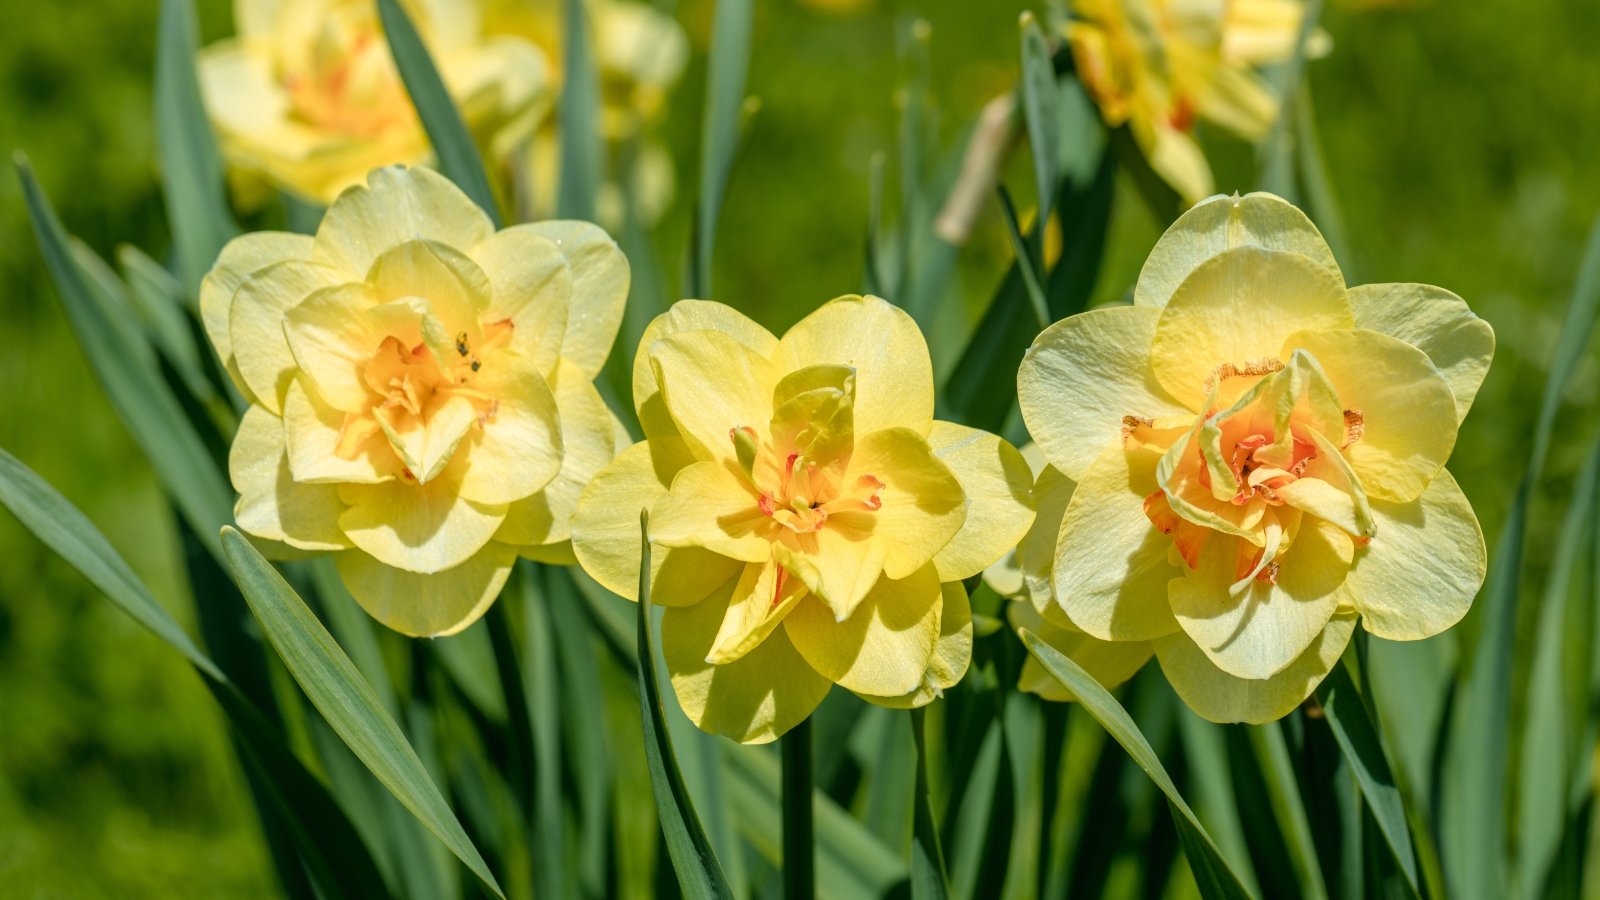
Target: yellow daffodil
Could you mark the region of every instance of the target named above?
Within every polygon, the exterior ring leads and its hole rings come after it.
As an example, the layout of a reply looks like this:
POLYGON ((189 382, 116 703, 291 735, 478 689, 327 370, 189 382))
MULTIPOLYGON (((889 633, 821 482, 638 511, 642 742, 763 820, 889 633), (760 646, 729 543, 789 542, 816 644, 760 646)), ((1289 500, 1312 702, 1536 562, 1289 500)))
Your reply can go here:
MULTIPOLYGON (((202 49, 198 61, 199 79, 208 112, 220 135, 223 152, 236 171, 255 176, 317 203, 330 203, 344 188, 362 183, 368 171, 385 165, 424 163, 430 156, 429 144, 392 59, 371 0, 235 0, 237 36, 202 49)), ((541 50, 530 41, 516 36, 484 34, 479 0, 402 0, 468 125, 486 139, 498 127, 530 113, 547 90, 549 68, 541 50)))
MULTIPOLYGON (((1301 0, 1073 0, 1066 32, 1079 78, 1112 128, 1127 125, 1149 164, 1190 204, 1213 192, 1212 173, 1194 133, 1196 122, 1203 119, 1253 143, 1264 139, 1278 113, 1278 99, 1256 69, 1286 61, 1293 55, 1304 12, 1301 0)), ((1327 38, 1319 33, 1309 50, 1313 53, 1325 52, 1327 38)))
POLYGON ((517 555, 570 563, 569 524, 579 491, 616 453, 616 423, 593 385, 618 328, 630 278, 627 262, 605 232, 584 222, 545 222, 495 230, 487 216, 450 182, 428 169, 380 168, 334 201, 315 236, 268 232, 243 235, 228 244, 201 286, 201 312, 208 336, 240 392, 250 401, 228 458, 239 527, 253 535, 304 550, 333 552, 346 587, 368 612, 390 628, 412 635, 452 634, 477 619, 498 594, 517 555))
POLYGON ((806 718, 836 683, 879 705, 921 706, 961 679, 971 658, 971 612, 960 580, 978 574, 1019 540, 1033 519, 1030 470, 1014 447, 986 432, 934 420, 933 372, 925 342, 909 315, 878 298, 849 296, 829 302, 778 338, 730 308, 717 303, 683 300, 646 328, 634 368, 634 400, 647 440, 623 452, 584 490, 573 524, 574 551, 588 573, 623 596, 635 597, 639 563, 638 519, 641 508, 650 509, 652 599, 667 607, 662 625, 663 651, 680 704, 700 728, 748 743, 771 741, 806 718))
MULTIPOLYGON (((1149 641, 1106 641, 1085 633, 1071 622, 1054 599, 1051 574, 1055 563, 1057 536, 1076 484, 1047 462, 1037 444, 1027 444, 1021 451, 1036 479, 1033 492, 1037 510, 1035 520, 1014 550, 984 571, 985 582, 1001 596, 1010 598, 1006 616, 1015 630, 1027 629, 1072 659, 1107 689, 1117 687, 1135 674, 1151 657, 1154 651, 1149 641)), ((1058 702, 1072 699, 1066 689, 1030 655, 1023 663, 1018 688, 1058 702)))
POLYGON ((1152 251, 1135 286, 1134 305, 1093 310, 1058 322, 1036 338, 1019 371, 1019 396, 1025 423, 1052 466, 1077 484, 1060 526, 1051 576, 1055 599, 1073 625, 1099 640, 1151 642, 1168 680, 1192 708, 1213 721, 1264 722, 1287 714, 1310 693, 1342 653, 1357 623, 1383 639, 1414 640, 1437 634, 1463 617, 1484 577, 1485 555, 1481 532, 1468 502, 1444 465, 1493 354, 1493 331, 1453 293, 1423 284, 1378 284, 1349 289, 1321 235, 1299 210, 1271 194, 1209 198, 1177 220, 1152 251))
MULTIPOLYGON (((600 134, 607 143, 612 172, 600 188, 597 220, 616 227, 628 217, 625 203, 633 203, 632 213, 644 224, 654 223, 664 211, 675 193, 675 173, 669 152, 653 131, 666 116, 666 100, 687 66, 689 51, 686 34, 673 16, 639 0, 586 0, 587 25, 601 89, 600 134)), ((486 27, 489 33, 513 35, 534 41, 552 61, 555 91, 559 91, 563 71, 565 32, 560 0, 487 0, 486 27)), ((534 218, 553 214, 559 174, 558 115, 543 118, 526 148, 523 172, 534 218)))

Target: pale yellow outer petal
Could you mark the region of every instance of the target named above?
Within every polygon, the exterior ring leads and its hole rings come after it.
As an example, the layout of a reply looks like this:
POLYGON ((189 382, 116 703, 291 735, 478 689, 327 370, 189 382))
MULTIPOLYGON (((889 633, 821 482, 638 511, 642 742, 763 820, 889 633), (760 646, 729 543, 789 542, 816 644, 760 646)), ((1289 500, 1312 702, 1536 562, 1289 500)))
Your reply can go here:
POLYGON ((651 541, 671 548, 698 547, 745 562, 765 562, 771 554, 772 533, 778 526, 757 507, 758 496, 743 475, 724 463, 704 461, 687 466, 675 476, 669 494, 653 502, 649 527, 651 541))
POLYGON ((914 708, 924 706, 943 696, 944 692, 961 681, 969 668, 972 654, 973 626, 970 600, 961 582, 947 582, 942 585, 942 603, 938 641, 921 685, 914 691, 895 697, 868 697, 870 701, 878 705, 895 708, 914 708))
POLYGON ((312 240, 309 236, 282 232, 253 232, 234 238, 225 245, 218 258, 201 282, 199 296, 201 318, 204 329, 219 359, 239 390, 249 399, 254 400, 236 367, 229 324, 234 293, 245 279, 258 270, 282 261, 310 259, 312 240))
POLYGON ((613 239, 600 226, 580 221, 551 220, 529 224, 525 227, 555 244, 567 261, 573 279, 561 356, 575 363, 590 379, 599 373, 615 341, 628 295, 631 276, 628 261, 613 239))
POLYGON ((1202 547, 1198 567, 1171 581, 1169 592, 1171 610, 1186 633, 1218 668, 1239 678, 1262 680, 1289 667, 1317 638, 1337 610, 1341 596, 1339 589, 1351 566, 1352 543, 1350 537, 1330 523, 1308 519, 1303 522, 1288 551, 1282 556, 1276 585, 1253 579, 1235 595, 1229 587, 1236 578, 1237 540, 1212 535, 1202 547))
POLYGON ((504 371, 486 366, 481 374, 483 389, 499 399, 495 413, 474 430, 456 451, 463 459, 459 489, 463 496, 485 504, 506 504, 526 498, 546 487, 562 468, 564 452, 564 423, 560 418, 557 399, 543 376, 527 360, 516 366, 509 358, 489 364, 504 362, 504 371))
POLYGON ((887 544, 875 539, 871 532, 859 526, 864 516, 834 516, 828 526, 817 532, 794 536, 772 546, 776 558, 791 574, 807 586, 814 597, 832 610, 836 619, 842 620, 852 615, 883 573, 887 544))
POLYGON ((1343 654, 1356 625, 1356 613, 1337 613, 1312 645, 1288 667, 1269 679, 1249 680, 1230 675, 1215 666, 1184 632, 1179 632, 1156 641, 1154 645, 1157 658, 1170 684, 1192 710, 1211 722, 1263 724, 1285 717, 1310 696, 1343 654))
POLYGON ((248 394, 272 412, 282 414, 284 394, 298 367, 284 332, 284 319, 287 311, 319 289, 332 286, 337 275, 336 271, 318 264, 300 260, 287 260, 259 269, 244 279, 234 293, 229 318, 230 338, 238 373, 248 387, 248 394))
POLYGON ((571 362, 561 362, 552 385, 560 417, 562 452, 560 469, 555 478, 534 495, 513 503, 496 539, 518 545, 545 545, 566 541, 570 536, 570 523, 582 490, 614 458, 618 446, 611 413, 591 381, 571 362))
POLYGON ((228 463, 231 482, 240 495, 234 511, 238 525, 253 536, 280 541, 302 550, 336 550, 351 546, 337 525, 343 506, 334 485, 297 483, 293 480, 287 460, 282 420, 262 407, 253 405, 246 410, 230 448, 228 463))
POLYGON ((398 478, 402 464, 385 437, 377 432, 361 448, 355 459, 344 459, 336 454, 346 413, 326 405, 305 387, 304 378, 297 378, 289 384, 285 395, 284 420, 289 465, 296 481, 305 483, 326 482, 376 483, 398 478))
POLYGON ((428 575, 391 567, 358 550, 340 553, 334 559, 346 588, 368 614, 388 628, 414 637, 442 637, 455 634, 477 621, 499 595, 509 575, 516 556, 514 548, 492 541, 454 567, 428 575))
POLYGON ((885 484, 879 494, 882 507, 875 512, 849 515, 871 517, 873 540, 884 544, 886 551, 882 565, 888 578, 903 578, 925 565, 957 535, 967 518, 967 499, 959 480, 916 431, 897 427, 867 434, 857 440, 845 477, 846 485, 871 475, 885 484))
POLYGON ((561 357, 574 286, 573 275, 565 256, 557 246, 534 226, 525 224, 510 227, 497 232, 471 250, 470 255, 482 269, 491 284, 491 301, 482 318, 486 322, 511 321, 514 326, 511 345, 516 351, 533 359, 541 372, 552 376, 561 357))
POLYGON ((934 389, 931 359, 924 339, 914 320, 904 311, 879 298, 850 295, 830 301, 794 325, 781 340, 772 361, 783 374, 813 365, 846 365, 856 370, 855 430, 859 434, 901 426, 926 436, 931 426, 934 408, 934 389))
POLYGON ((433 240, 458 248, 472 248, 495 232, 491 220, 470 198, 444 176, 424 167, 387 166, 370 172, 365 186, 356 186, 344 192, 333 202, 318 229, 313 249, 314 258, 339 268, 355 279, 364 279, 376 258, 397 245, 410 240, 433 240))
POLYGON ((1368 546, 1356 550, 1355 562, 1343 589, 1354 604, 1367 631, 1390 640, 1415 640, 1431 637, 1456 624, 1466 614, 1486 575, 1486 552, 1482 533, 1469 503, 1448 470, 1441 470, 1418 499, 1409 503, 1373 502, 1373 511, 1378 523, 1377 533, 1368 546))
POLYGON ((643 332, 633 366, 632 387, 635 409, 646 436, 653 442, 678 438, 677 428, 668 412, 649 358, 648 349, 658 340, 681 332, 704 331, 719 331, 733 338, 763 359, 769 359, 777 349, 778 339, 757 323, 730 307, 713 301, 680 300, 666 312, 656 317, 643 332))
POLYGON ((1010 443, 990 433, 947 422, 935 421, 927 439, 936 457, 946 464, 959 482, 967 498, 966 518, 961 528, 933 558, 942 582, 959 581, 980 573, 1017 544, 1034 520, 1033 477, 1025 459, 1010 443))
POLYGON ((852 691, 868 697, 898 697, 920 688, 934 654, 940 631, 942 589, 931 563, 904 579, 881 578, 848 619, 837 621, 830 606, 808 595, 784 618, 784 629, 802 657, 823 676, 852 691))
POLYGON ((1121 442, 1124 416, 1156 418, 1184 413, 1188 409, 1167 393, 1153 377, 1150 354, 1160 314, 1154 310, 1123 306, 1103 308, 1075 315, 1045 328, 1028 350, 1018 371, 1018 398, 1024 423, 1052 465, 1069 478, 1079 478, 1105 449, 1121 442))
POLYGON ((666 609, 661 626, 662 652, 679 704, 690 720, 703 730, 749 744, 768 743, 809 717, 827 694, 833 683, 815 671, 796 650, 783 629, 777 629, 751 651, 736 661, 716 666, 705 660, 722 623, 733 584, 725 589, 691 606, 666 609))
POLYGON ((773 390, 780 375, 772 364, 726 333, 707 330, 677 333, 657 340, 640 350, 648 354, 670 414, 685 442, 699 458, 738 462, 731 433, 734 428, 750 427, 763 434, 771 417, 773 390))
POLYGON ((489 542, 505 515, 505 505, 480 504, 462 497, 448 475, 424 485, 398 480, 377 484, 341 484, 339 497, 350 507, 340 516, 340 527, 355 546, 388 565, 428 575, 461 565, 489 542))
POLYGON ((1303 255, 1251 246, 1228 249, 1200 263, 1179 286, 1161 312, 1151 350, 1151 364, 1157 380, 1166 391, 1195 410, 1206 400, 1208 382, 1220 365, 1231 364, 1241 370, 1265 360, 1287 358, 1285 339, 1295 332, 1351 329, 1354 320, 1341 276, 1303 255))
POLYGON ((1160 238, 1145 261, 1134 290, 1135 306, 1164 307, 1180 285, 1201 263, 1226 250, 1243 245, 1299 253, 1338 274, 1339 268, 1324 238, 1303 212, 1283 199, 1268 193, 1252 193, 1241 196, 1216 195, 1200 202, 1179 217, 1160 238))
POLYGON ((1360 411, 1363 421, 1361 437, 1344 450, 1368 498, 1401 501, 1415 500, 1444 465, 1454 447, 1458 431, 1457 406, 1447 383, 1422 351, 1398 339, 1372 330, 1306 331, 1291 335, 1283 346, 1286 354, 1301 348, 1312 354, 1327 374, 1346 410, 1360 411))
POLYGON ((1382 332, 1414 346, 1426 353, 1447 383, 1455 400, 1458 422, 1464 419, 1490 366, 1495 347, 1495 334, 1488 322, 1475 316, 1463 300, 1447 290, 1429 285, 1397 283, 1367 285, 1351 288, 1350 296, 1357 327, 1382 332))
POLYGON ((374 261, 366 279, 380 301, 398 300, 410 297, 424 298, 445 329, 445 334, 453 336, 465 331, 473 344, 478 340, 481 313, 488 307, 492 289, 489 279, 474 261, 457 249, 436 240, 406 240, 388 249, 374 261))
MULTIPOLYGON (((1075 662, 1108 690, 1114 689, 1135 675, 1153 655, 1153 647, 1149 641, 1103 641, 1064 625, 1041 613, 1026 599, 1007 604, 1007 615, 1013 629, 1030 631, 1075 662)), ((1019 674, 1018 689, 1055 702, 1072 702, 1074 696, 1029 653, 1019 674)))
POLYGON ((1076 627, 1103 640, 1132 641, 1153 639, 1179 629, 1168 602, 1168 583, 1179 571, 1169 561, 1172 539, 1155 528, 1143 510, 1144 499, 1158 489, 1154 473, 1160 455, 1147 449, 1126 450, 1113 445, 1090 467, 1072 494, 1056 543, 1053 582, 1056 601, 1076 627))
POLYGON ((1058 538, 1076 483, 1051 466, 1046 466, 1040 473, 1033 491, 1038 510, 1034 524, 1018 545, 1016 559, 1023 578, 1023 597, 1030 600, 1035 608, 1045 613, 1061 610, 1054 601, 1052 584, 1058 538))

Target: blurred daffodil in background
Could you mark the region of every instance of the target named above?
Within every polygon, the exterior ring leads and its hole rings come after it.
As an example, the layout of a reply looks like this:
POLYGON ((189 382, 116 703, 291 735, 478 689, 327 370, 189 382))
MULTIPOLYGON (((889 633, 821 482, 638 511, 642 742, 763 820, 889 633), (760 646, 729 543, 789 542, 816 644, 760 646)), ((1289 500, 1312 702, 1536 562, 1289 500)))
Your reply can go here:
POLYGON ((254 536, 305 551, 333 552, 345 586, 372 616, 394 630, 413 635, 453 634, 476 620, 498 594, 518 553, 551 562, 570 561, 569 522, 579 491, 615 454, 618 427, 593 385, 618 328, 629 281, 628 263, 604 231, 586 223, 547 222, 500 229, 455 186, 429 169, 391 167, 372 172, 368 185, 349 189, 330 207, 315 237, 275 232, 249 233, 229 243, 201 287, 201 311, 207 335, 248 406, 228 456, 239 527, 254 536))
POLYGON ((909 315, 878 298, 848 296, 822 306, 779 338, 726 305, 684 300, 654 321, 643 335, 634 370, 634 400, 647 440, 625 451, 584 490, 573 526, 574 550, 587 571, 609 589, 633 598, 640 564, 637 525, 640 508, 649 508, 653 599, 667 607, 661 630, 664 654, 680 704, 700 728, 748 743, 771 741, 808 717, 835 683, 878 705, 904 707, 928 704, 963 676, 971 657, 972 616, 961 580, 978 574, 1019 541, 1033 519, 1031 473, 1016 449, 990 433, 935 420, 932 366, 922 335, 909 315))
MULTIPOLYGON (((390 164, 420 164, 430 159, 429 144, 391 56, 374 4, 365 0, 235 0, 236 36, 203 48, 196 63, 203 98, 237 182, 250 189, 263 182, 318 204, 329 204, 347 187, 362 183, 370 170, 390 164)), ((401 0, 431 54, 465 122, 482 143, 506 144, 504 130, 530 120, 549 99, 551 68, 544 52, 524 35, 487 33, 479 0, 401 0)))
MULTIPOLYGON (((1251 143, 1263 141, 1277 115, 1280 100, 1259 70, 1288 61, 1295 52, 1304 14, 1302 0, 1072 0, 1065 33, 1078 75, 1109 127, 1127 126, 1150 166, 1190 205, 1213 192, 1213 177, 1194 129, 1200 121, 1209 122, 1251 143)), ((1319 31, 1310 37, 1308 55, 1325 54, 1330 41, 1319 31)))
POLYGON ((1168 680, 1193 710, 1214 721, 1264 722, 1282 717, 1307 697, 1343 652, 1357 624, 1385 639, 1416 640, 1440 633, 1464 616, 1485 575, 1485 550, 1477 518, 1444 465, 1493 354, 1494 332, 1460 298, 1438 287, 1384 283, 1348 289, 1319 232, 1299 210, 1271 194, 1210 198, 1179 218, 1152 250, 1134 290, 1134 305, 1093 310, 1060 321, 1038 336, 1019 371, 1019 400, 1027 427, 1053 468, 1076 484, 1059 527, 1050 577, 1054 600, 1076 628, 1102 641, 1151 642, 1168 680))

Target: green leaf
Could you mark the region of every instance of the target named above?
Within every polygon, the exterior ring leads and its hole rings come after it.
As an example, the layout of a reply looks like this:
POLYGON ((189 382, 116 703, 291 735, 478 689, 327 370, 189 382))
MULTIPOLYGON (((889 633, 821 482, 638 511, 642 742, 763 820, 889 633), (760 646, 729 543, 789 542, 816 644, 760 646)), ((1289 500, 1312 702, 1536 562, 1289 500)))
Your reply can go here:
POLYGON ((160 13, 155 80, 155 127, 158 155, 163 173, 163 195, 172 225, 175 249, 183 284, 191 298, 197 297, 199 284, 227 242, 240 232, 228 206, 223 163, 202 100, 194 63, 197 53, 197 30, 192 0, 163 0, 160 13))
POLYGON ((1194 808, 1200 819, 1207 824, 1219 848, 1232 863, 1236 874, 1252 894, 1259 894, 1235 794, 1238 789, 1229 763, 1228 736, 1224 726, 1208 722, 1180 703, 1177 711, 1185 761, 1189 772, 1190 796, 1194 798, 1194 808))
POLYGON ((911 710, 912 731, 916 750, 916 785, 913 800, 913 837, 911 857, 911 900, 945 900, 949 895, 948 880, 937 825, 934 819, 929 791, 925 708, 919 707, 911 710))
POLYGON ((554 629, 545 594, 540 588, 541 572, 532 562, 518 562, 514 582, 523 599, 524 627, 524 694, 530 716, 532 735, 532 763, 534 768, 533 831, 536 844, 535 885, 540 896, 566 897, 575 893, 570 881, 562 787, 564 782, 560 743, 562 711, 554 629))
POLYGON ((650 618, 650 543, 648 537, 648 512, 641 514, 642 559, 636 627, 639 662, 638 671, 646 752, 657 810, 666 844, 681 888, 688 898, 732 898, 732 894, 687 792, 673 752, 671 738, 667 731, 654 664, 655 659, 650 618))
POLYGON ((330 726, 395 797, 471 870, 495 896, 504 897, 498 884, 394 719, 388 715, 376 693, 293 589, 236 529, 223 528, 222 541, 227 561, 255 617, 292 676, 330 726))
POLYGON ((1600 223, 1598 219, 1590 234, 1572 298, 1563 323, 1537 415, 1528 463, 1489 564, 1488 581, 1461 627, 1467 665, 1458 683, 1447 738, 1451 752, 1445 755, 1439 800, 1440 843, 1450 894, 1471 900, 1494 900, 1510 891, 1507 859, 1509 810, 1507 793, 1512 670, 1519 588, 1530 503, 1542 477, 1563 393, 1582 359, 1600 307, 1600 223))
POLYGON ((208 551, 221 562, 221 547, 215 536, 218 527, 232 520, 233 494, 211 454, 163 379, 148 363, 149 346, 137 343, 127 321, 114 318, 71 252, 69 239, 37 182, 26 158, 19 155, 16 161, 37 242, 89 364, 127 428, 149 460, 168 495, 208 551))
MULTIPOLYGON (((1035 262, 1035 257, 1029 246, 1030 240, 1022 235, 1016 211, 1008 190, 1001 184, 997 191, 1015 258, 1015 264, 1021 274, 1027 297, 1032 308, 1038 329, 1042 330, 1052 324, 1043 287, 1035 262)), ((1042 232, 1036 224, 1032 234, 1037 236, 1042 232)))
POLYGON ((576 808, 579 828, 577 866, 581 887, 592 896, 604 895, 606 876, 606 836, 609 826, 610 774, 614 766, 605 729, 605 698, 601 690, 599 664, 592 634, 568 568, 546 566, 546 599, 555 633, 567 636, 556 644, 556 659, 561 671, 562 707, 571 710, 583 710, 585 714, 562 716, 562 734, 576 789, 576 808))
POLYGON ((1008 692, 1001 695, 1004 738, 1012 781, 1012 805, 1014 813, 1001 896, 1005 900, 1024 900, 1037 896, 1044 821, 1045 777, 1044 742, 1041 701, 1035 696, 1018 692, 1008 692))
POLYGON ((1021 630, 1024 643, 1049 674, 1070 691, 1086 711, 1098 721, 1124 749, 1135 763, 1166 796, 1183 847, 1202 896, 1206 898, 1248 898, 1249 894, 1179 792, 1149 744, 1122 706, 1097 682, 1075 663, 1027 630, 1021 630))
POLYGON ((1322 874, 1309 820, 1296 779, 1295 769, 1279 722, 1271 722, 1263 725, 1246 727, 1246 732, 1267 790, 1267 799, 1281 831, 1298 884, 1306 898, 1326 900, 1328 893, 1322 874))
POLYGON ((583 0, 564 0, 565 35, 563 49, 565 70, 558 109, 559 125, 560 161, 556 208, 558 218, 594 221, 596 214, 596 204, 603 176, 604 148, 596 125, 601 103, 598 69, 592 57, 587 10, 590 6, 583 0))
MULTIPOLYGON (((1048 223, 1060 178, 1058 167, 1062 152, 1057 82, 1051 55, 1037 21, 1031 12, 1023 12, 1019 21, 1021 41, 1021 106, 1031 148, 1037 192, 1038 212, 1036 222, 1048 223)), ((1039 247, 1032 247, 1037 262, 1039 247)))
POLYGON ((779 739, 782 762, 781 778, 782 832, 782 875, 785 900, 812 900, 816 897, 815 794, 812 770, 812 728, 808 716, 779 739))
POLYGON ((749 62, 753 7, 751 0, 716 0, 713 22, 702 136, 699 201, 696 215, 689 287, 691 297, 712 298, 711 269, 717 223, 739 141, 740 115, 743 104, 749 62))
POLYGON ((1296 107, 1309 44, 1318 27, 1323 0, 1307 0, 1303 9, 1303 16, 1294 51, 1289 60, 1280 67, 1274 90, 1280 99, 1278 115, 1260 149, 1257 189, 1276 194, 1292 202, 1299 202, 1295 170, 1295 147, 1297 136, 1295 132, 1296 107))
POLYGON ((152 342, 182 379, 184 385, 197 400, 205 402, 220 402, 220 396, 206 375, 206 363, 196 342, 196 332, 186 312, 187 295, 182 286, 165 268, 135 247, 124 244, 117 248, 116 258, 128 288, 128 297, 152 342))
POLYGON ((433 61, 416 28, 397 0, 378 0, 378 13, 395 63, 436 155, 439 171, 456 184, 484 210, 497 227, 501 221, 497 205, 478 150, 433 61))

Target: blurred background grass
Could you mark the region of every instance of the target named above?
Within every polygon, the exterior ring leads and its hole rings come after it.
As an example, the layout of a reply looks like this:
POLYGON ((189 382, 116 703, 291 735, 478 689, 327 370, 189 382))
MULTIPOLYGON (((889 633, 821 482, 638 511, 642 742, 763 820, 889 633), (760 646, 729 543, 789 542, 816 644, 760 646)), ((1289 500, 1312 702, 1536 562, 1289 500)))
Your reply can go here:
MULTIPOLYGON (((1331 0, 1324 19, 1336 49, 1310 71, 1327 163, 1347 220, 1351 282, 1422 281, 1451 287, 1495 326, 1497 359, 1451 463, 1493 541, 1519 474, 1539 386, 1589 222, 1600 207, 1600 65, 1593 53, 1600 31, 1591 0, 1396 4, 1331 0)), ((246 896, 271 893, 273 882, 216 708, 183 663, 97 595, 10 519, 0 515, 0 883, 23 896, 246 896)), ((860 289, 870 158, 894 144, 895 22, 912 11, 933 24, 934 90, 945 140, 1016 76, 1016 2, 949 0, 877 4, 853 16, 824 15, 788 0, 759 3, 750 90, 762 100, 734 176, 720 232, 714 294, 779 330, 833 295, 860 289)), ((0 143, 29 153, 68 227, 106 256, 128 241, 159 256, 166 251, 149 112, 156 4, 131 0, 83 0, 70 4, 9 4, 0 52, 0 143)), ((0 442, 86 510, 164 600, 185 596, 171 519, 141 458, 92 379, 39 261, 13 177, 0 179, 0 319, 11 336, 0 356, 0 442)), ((1577 378, 1545 493, 1553 509, 1593 432, 1600 383, 1592 353, 1577 378)), ((1119 197, 1101 301, 1125 293, 1159 229, 1129 190, 1119 197)), ((1007 252, 993 209, 958 270, 958 294, 973 311, 986 302, 1007 252)), ((667 133, 679 161, 680 183, 692 186, 702 72, 696 66, 676 94, 667 133)), ((689 198, 684 195, 656 233, 664 285, 678 285, 689 198)), ((1253 181, 1248 149, 1217 141, 1218 188, 1247 191, 1253 181)), ((683 0, 676 10, 700 50, 710 27, 711 0, 683 0)), ((206 40, 229 33, 231 13, 225 0, 201 0, 199 10, 206 40)))

